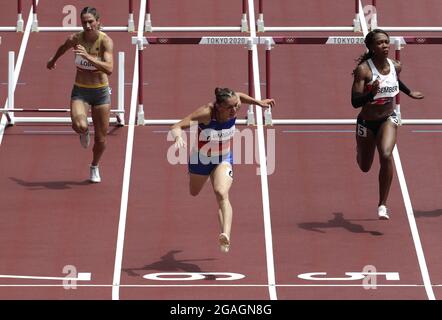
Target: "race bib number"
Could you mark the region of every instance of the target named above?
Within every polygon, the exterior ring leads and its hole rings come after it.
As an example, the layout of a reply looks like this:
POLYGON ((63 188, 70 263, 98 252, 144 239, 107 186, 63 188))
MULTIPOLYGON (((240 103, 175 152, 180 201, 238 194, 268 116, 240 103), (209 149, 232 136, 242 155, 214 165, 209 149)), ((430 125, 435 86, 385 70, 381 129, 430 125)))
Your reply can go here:
POLYGON ((399 125, 399 120, 397 116, 398 115, 393 115, 389 117, 389 120, 397 126, 399 125))
POLYGON ((361 137, 367 137, 367 128, 360 124, 357 124, 357 135, 361 137))

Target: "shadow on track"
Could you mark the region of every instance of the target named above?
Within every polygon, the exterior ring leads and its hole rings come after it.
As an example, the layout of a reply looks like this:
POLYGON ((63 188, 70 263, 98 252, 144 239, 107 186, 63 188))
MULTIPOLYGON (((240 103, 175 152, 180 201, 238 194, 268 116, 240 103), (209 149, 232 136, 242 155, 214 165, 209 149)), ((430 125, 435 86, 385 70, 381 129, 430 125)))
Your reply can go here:
POLYGON ((70 189, 74 186, 80 186, 93 185, 89 180, 79 181, 44 181, 30 182, 20 179, 12 177, 9 177, 9 179, 24 187, 26 187, 32 190, 40 190, 44 189, 59 190, 63 190, 70 189))
POLYGON ((339 212, 334 214, 333 212, 334 218, 325 222, 311 222, 299 223, 298 227, 306 230, 321 233, 327 233, 320 229, 341 228, 353 233, 368 233, 374 236, 379 236, 384 234, 377 231, 372 231, 366 230, 362 225, 353 223, 349 220, 345 219, 343 213, 339 212))
MULTIPOLYGON (((200 273, 204 271, 196 264, 189 262, 206 261, 211 261, 216 260, 212 258, 202 259, 192 259, 176 260, 175 255, 178 253, 182 252, 182 250, 171 250, 157 261, 139 268, 125 268, 121 270, 125 272, 130 276, 134 277, 138 277, 144 275, 143 271, 155 270, 155 271, 178 272, 198 272, 200 273), (138 273, 134 271, 142 271, 142 275, 138 273)), ((214 276, 206 276, 205 280, 214 280, 214 276)))

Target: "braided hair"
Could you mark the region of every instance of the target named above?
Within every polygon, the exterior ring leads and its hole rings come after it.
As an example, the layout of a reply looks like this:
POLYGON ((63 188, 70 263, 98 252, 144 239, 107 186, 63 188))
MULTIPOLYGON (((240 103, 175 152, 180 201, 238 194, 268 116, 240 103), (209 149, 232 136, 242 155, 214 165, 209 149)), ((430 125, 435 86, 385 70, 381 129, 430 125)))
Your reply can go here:
POLYGON ((389 36, 384 30, 378 29, 374 29, 367 34, 364 40, 364 42, 367 48, 368 49, 366 53, 362 54, 359 58, 355 60, 357 64, 356 68, 353 70, 353 74, 354 74, 357 67, 369 59, 373 58, 374 54, 372 50, 371 52, 371 47, 374 42, 375 38, 376 35, 381 33, 385 35, 389 38, 389 36))

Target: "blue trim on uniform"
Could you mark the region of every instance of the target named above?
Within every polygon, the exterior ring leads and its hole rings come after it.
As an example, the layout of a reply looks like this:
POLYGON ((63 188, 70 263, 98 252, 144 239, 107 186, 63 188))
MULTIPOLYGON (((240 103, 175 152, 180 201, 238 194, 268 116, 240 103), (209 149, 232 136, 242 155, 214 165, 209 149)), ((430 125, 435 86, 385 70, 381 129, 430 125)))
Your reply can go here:
POLYGON ((212 157, 206 157, 202 155, 195 151, 193 151, 191 155, 189 160, 188 167, 189 173, 203 175, 210 175, 217 166, 223 162, 227 162, 233 167, 233 154, 231 150, 228 154, 222 156, 212 157))
MULTIPOLYGON (((188 168, 189 172, 193 174, 206 175, 210 175, 216 166, 224 162, 230 163, 233 170, 233 154, 231 149, 228 154, 224 155, 208 157, 200 154, 199 152, 194 150, 191 154, 189 159, 188 168)), ((202 123, 198 125, 200 130, 210 129, 219 130, 228 129, 235 125, 236 121, 236 117, 225 122, 221 123, 215 119, 211 119, 210 123, 206 125, 202 123)))

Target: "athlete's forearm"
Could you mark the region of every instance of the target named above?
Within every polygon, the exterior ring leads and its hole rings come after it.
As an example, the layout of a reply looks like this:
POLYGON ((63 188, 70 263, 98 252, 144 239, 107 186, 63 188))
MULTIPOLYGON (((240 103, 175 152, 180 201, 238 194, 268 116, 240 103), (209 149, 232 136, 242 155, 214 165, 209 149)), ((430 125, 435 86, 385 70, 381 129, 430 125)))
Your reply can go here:
POLYGON ((55 54, 52 58, 53 62, 55 63, 69 48, 65 45, 64 44, 60 46, 57 50, 55 54))
POLYGON ((371 91, 366 94, 356 93, 358 92, 352 92, 351 101, 352 104, 354 108, 358 108, 363 106, 368 103, 374 101, 374 97, 375 95, 371 91))
POLYGON ((398 80, 399 84, 399 90, 403 92, 408 95, 410 95, 411 91, 400 79, 398 80))
POLYGON ((98 70, 103 72, 107 74, 107 75, 111 75, 113 71, 113 64, 109 62, 99 60, 98 58, 88 55, 84 57, 86 59, 95 66, 98 70))
POLYGON ((238 96, 240 97, 241 103, 252 104, 260 106, 261 105, 260 101, 257 100, 250 96, 246 94, 241 92, 237 92, 238 96))

